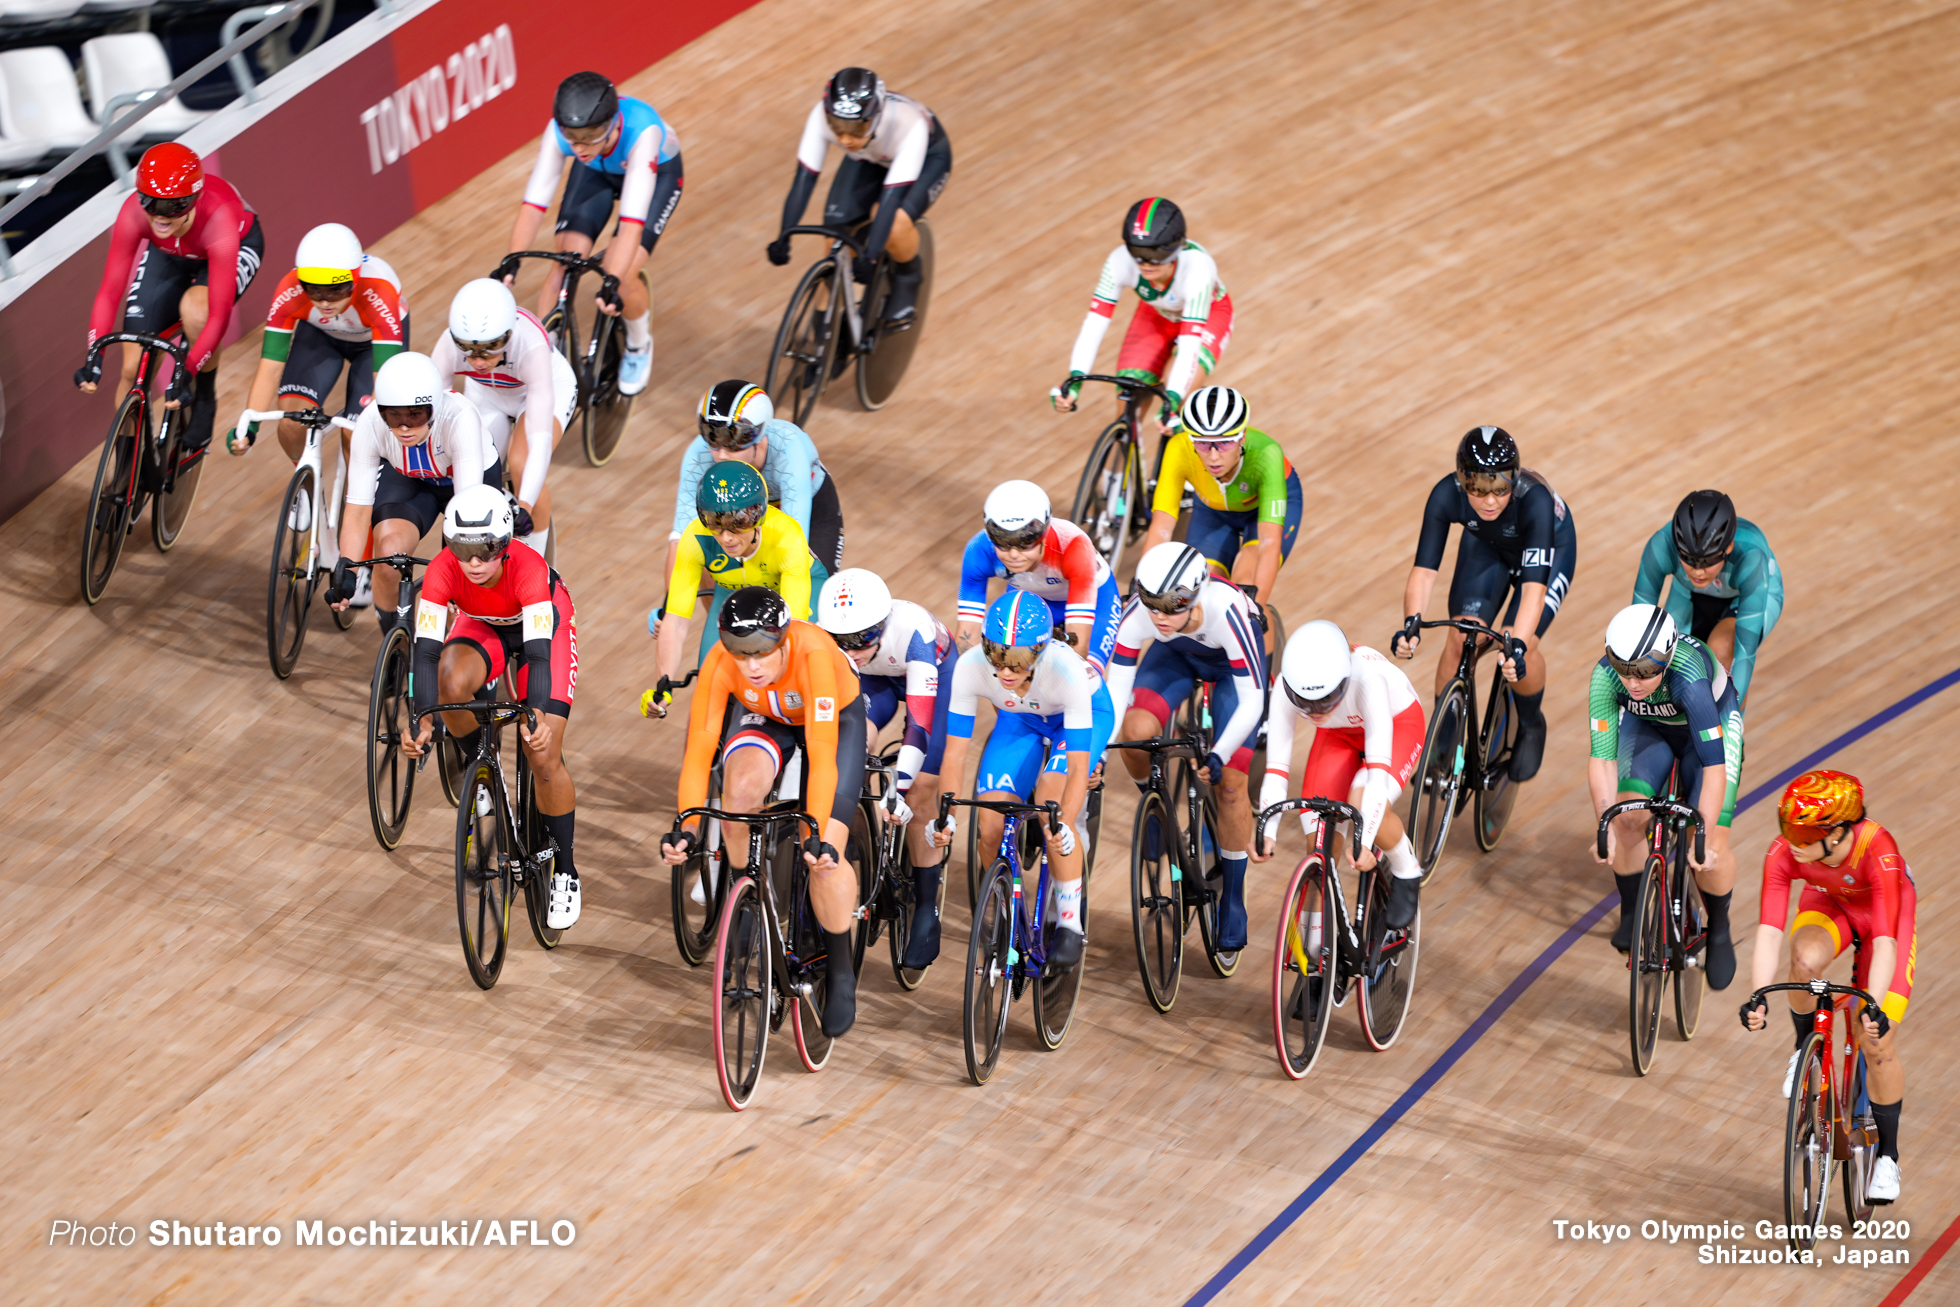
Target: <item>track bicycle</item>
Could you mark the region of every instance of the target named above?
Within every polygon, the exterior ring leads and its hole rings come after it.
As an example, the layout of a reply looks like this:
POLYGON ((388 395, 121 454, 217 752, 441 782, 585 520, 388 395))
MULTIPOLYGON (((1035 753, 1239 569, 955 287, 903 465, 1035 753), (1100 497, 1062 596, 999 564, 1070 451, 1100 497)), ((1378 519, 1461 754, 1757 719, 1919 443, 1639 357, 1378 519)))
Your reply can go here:
POLYGON ((737 812, 711 807, 690 808, 675 816, 674 833, 680 833, 683 822, 697 817, 747 825, 749 863, 730 875, 716 926, 712 1024, 718 1082, 727 1107, 738 1112, 749 1105, 759 1082, 770 1035, 788 1019, 803 1066, 813 1074, 825 1066, 835 1041, 822 1030, 822 1014, 828 991, 828 961, 825 938, 810 901, 808 868, 802 853, 816 853, 821 830, 816 820, 795 807, 796 800, 772 800, 759 812, 737 812), (809 830, 808 842, 798 839, 799 827, 809 830))
POLYGON ((1419 778, 1411 785, 1406 824, 1427 885, 1441 860, 1451 822, 1474 797, 1476 839, 1482 852, 1495 850, 1515 802, 1517 785, 1510 779, 1509 766, 1519 730, 1514 688, 1503 676, 1503 657, 1498 658, 1474 749, 1468 747, 1470 726, 1479 720, 1475 678, 1477 660, 1492 649, 1502 654, 1503 634, 1475 621, 1453 618, 1419 622, 1420 631, 1448 627, 1464 633, 1457 670, 1436 701, 1428 724, 1419 778))
MULTIPOLYGON (((618 386, 620 363, 626 348, 624 319, 618 314, 596 313, 590 338, 581 352, 574 288, 586 273, 600 276, 600 296, 617 307, 619 279, 604 270, 603 258, 561 251, 529 250, 507 254, 489 276, 494 279, 514 278, 523 259, 539 259, 558 263, 564 269, 555 306, 541 323, 554 345, 571 365, 578 384, 577 416, 581 419, 581 439, 589 464, 602 467, 614 456, 634 399, 620 393, 618 386)), ((533 433, 529 439, 547 438, 549 433, 533 433)))
POLYGON ((189 345, 177 327, 166 337, 137 332, 116 332, 99 337, 89 348, 83 371, 99 376, 103 349, 112 344, 131 343, 144 349, 131 388, 118 407, 101 452, 86 511, 81 556, 82 594, 89 606, 99 603, 120 559, 125 537, 132 532, 145 506, 152 503, 152 540, 159 552, 168 552, 178 539, 193 506, 207 450, 184 452, 180 447, 191 416, 191 377, 187 362, 189 345), (183 408, 158 407, 160 420, 153 415, 150 391, 157 384, 166 355, 173 363, 162 401, 185 400, 183 408))
POLYGON ((985 1084, 997 1066, 1012 1003, 1032 987, 1036 1032, 1042 1048, 1053 1051, 1064 1042, 1075 1012, 1086 960, 1086 934, 1091 873, 1086 853, 1080 913, 1085 937, 1083 964, 1061 970, 1047 965, 1051 930, 1063 929, 1049 916, 1054 907, 1050 870, 1041 828, 1044 823, 1051 835, 1060 830, 1059 804, 1052 800, 1039 804, 958 799, 942 793, 938 807, 942 824, 953 806, 996 811, 1005 817, 998 851, 987 872, 972 923, 964 988, 962 1032, 967 1072, 975 1085, 985 1084), (1032 910, 1024 889, 1024 867, 1038 868, 1032 910))
POLYGON ((1658 1034, 1663 996, 1670 975, 1674 976, 1674 1004, 1677 1030, 1683 1042, 1692 1039, 1697 1029, 1706 986, 1707 915, 1702 895, 1689 864, 1687 833, 1692 826, 1695 862, 1704 858, 1705 835, 1703 814, 1675 798, 1671 776, 1668 795, 1624 801, 1609 806, 1598 819, 1597 844, 1601 859, 1607 858, 1610 822, 1624 812, 1646 810, 1656 815, 1649 824, 1648 845, 1635 911, 1632 949, 1630 953, 1629 1034, 1635 1070, 1644 1077, 1650 1071, 1658 1034))
MULTIPOLYGON (((266 632, 268 653, 275 676, 284 680, 292 674, 303 645, 310 606, 323 578, 331 576, 331 565, 322 563, 321 531, 337 540, 347 469, 346 458, 339 460, 331 497, 322 496, 324 431, 334 426, 352 432, 355 422, 316 406, 292 410, 243 410, 233 426, 242 432, 249 424, 291 419, 306 429, 305 446, 279 505, 268 585, 266 632)), ((347 630, 356 618, 354 608, 329 610, 338 629, 347 630)))
POLYGON ((1256 841, 1271 820, 1290 810, 1312 810, 1318 817, 1313 846, 1292 875, 1283 901, 1273 965, 1272 1010, 1274 1035, 1282 1071, 1293 1080, 1309 1073, 1322 1048, 1333 1009, 1345 1003, 1351 985, 1357 994, 1362 1031, 1371 1048, 1382 1052, 1393 1045, 1405 1023, 1415 982, 1419 955, 1420 911, 1405 933, 1388 931, 1385 919, 1390 893, 1388 868, 1377 849, 1375 866, 1359 873, 1351 912, 1335 864, 1335 824, 1348 823, 1352 861, 1360 857, 1360 815, 1352 805, 1330 799, 1304 798, 1283 801, 1260 812, 1255 829, 1256 841), (1317 910, 1322 920, 1316 940, 1311 915, 1317 910))
POLYGON ((1115 387, 1125 413, 1103 429, 1092 449, 1079 482, 1069 516, 1089 537, 1092 545, 1116 574, 1125 549, 1140 540, 1150 524, 1151 505, 1168 438, 1160 435, 1146 475, 1142 452, 1149 399, 1167 403, 1167 393, 1160 387, 1132 377, 1088 373, 1071 381, 1108 383, 1115 387))
POLYGON ((933 277, 934 247, 930 224, 917 219, 921 280, 912 317, 897 323, 883 318, 892 285, 894 263, 888 251, 881 255, 861 297, 854 299, 849 292, 852 262, 862 252, 870 221, 849 228, 821 225, 799 225, 786 229, 781 236, 817 235, 830 242, 824 254, 807 269, 798 283, 776 333, 762 388, 777 402, 779 414, 805 428, 827 384, 856 361, 856 391, 861 407, 872 412, 883 407, 896 391, 909 364, 925 322, 933 277))
POLYGON ((1201 765, 1210 752, 1209 733, 1186 728, 1181 734, 1138 741, 1111 741, 1106 748, 1148 752, 1150 765, 1135 815, 1131 848, 1131 899, 1136 956, 1148 999, 1157 1012, 1169 1012, 1180 987, 1184 938, 1196 918, 1204 949, 1214 973, 1225 979, 1236 973, 1240 952, 1219 949, 1217 911, 1223 897, 1223 876, 1219 866, 1217 803, 1201 765), (1166 760, 1177 760, 1174 779, 1167 773, 1166 760), (1181 799, 1185 814, 1181 829, 1177 811, 1181 799))
MULTIPOLYGON (((854 936, 854 965, 861 977, 864 954, 884 933, 895 979, 903 990, 913 991, 922 983, 926 969, 907 969, 902 963, 917 907, 917 888, 904 825, 888 821, 887 814, 896 811, 895 761, 900 744, 896 740, 867 762, 866 786, 851 827, 846 855, 859 870, 860 899, 854 936)), ((943 873, 951 848, 942 861, 939 907, 943 908, 946 890, 943 873)))
POLYGON ((445 794, 453 806, 462 792, 456 781, 465 767, 439 718, 431 748, 412 762, 399 750, 405 729, 414 729, 412 701, 413 648, 415 636, 414 612, 421 585, 413 579, 414 568, 431 562, 406 553, 348 561, 349 568, 383 565, 395 568, 400 576, 394 624, 377 653, 371 680, 366 733, 367 793, 372 829, 381 848, 391 851, 399 845, 408 819, 416 776, 424 770, 432 756, 436 759, 445 794))
POLYGON ((1755 991, 1746 1007, 1760 1003, 1768 993, 1803 990, 1817 997, 1813 1027, 1801 1044, 1787 1109, 1784 1157, 1784 1204, 1791 1248, 1800 1251, 1814 1247, 1828 1212, 1830 1171, 1839 1163, 1847 1220, 1857 1224, 1870 1221, 1875 1203, 1865 1192, 1877 1157, 1878 1135, 1866 1081, 1865 1057, 1857 1042, 1854 1007, 1873 1018, 1882 1035, 1890 1026, 1889 1019, 1867 991, 1821 979, 1773 984, 1755 991))
POLYGON ((468 712, 479 720, 478 743, 473 757, 464 760, 455 839, 455 876, 459 931, 470 976, 480 989, 490 989, 497 982, 507 953, 512 887, 522 887, 532 934, 542 949, 556 949, 565 932, 547 926, 550 884, 559 848, 543 827, 536 804, 535 781, 522 746, 517 751, 515 801, 506 782, 500 739, 502 727, 522 719, 529 730, 537 730, 537 714, 525 704, 503 699, 437 705, 412 716, 410 728, 419 731, 421 718, 447 712, 468 712))

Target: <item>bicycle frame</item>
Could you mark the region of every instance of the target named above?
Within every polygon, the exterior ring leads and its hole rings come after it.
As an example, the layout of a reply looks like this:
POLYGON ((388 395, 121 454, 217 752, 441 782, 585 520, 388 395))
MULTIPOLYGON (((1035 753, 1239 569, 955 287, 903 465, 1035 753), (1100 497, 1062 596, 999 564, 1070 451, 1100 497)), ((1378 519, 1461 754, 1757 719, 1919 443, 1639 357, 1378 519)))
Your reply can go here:
MULTIPOLYGON (((352 433, 357 423, 338 414, 330 415, 318 406, 296 410, 242 410, 233 426, 241 429, 249 423, 264 423, 290 419, 300 423, 306 430, 305 445, 295 467, 311 469, 316 487, 324 484, 323 431, 331 426, 352 433)), ((316 505, 314 516, 317 522, 324 519, 327 538, 334 542, 332 553, 338 556, 338 531, 344 498, 347 460, 343 457, 338 463, 332 493, 325 505, 316 505)), ((324 552, 320 543, 322 532, 316 529, 311 532, 305 568, 299 579, 310 580, 321 570, 319 562, 324 552)))
POLYGON ((1009 966, 1016 982, 1014 994, 1018 997, 1021 981, 1042 975, 1047 959, 1042 927, 1051 876, 1045 845, 1039 857, 1035 902, 1031 914, 1024 893, 1024 869, 1020 860, 1017 838, 1021 821, 1030 816, 1045 818, 1050 835, 1060 831, 1059 803, 1053 800, 1039 804, 955 798, 948 794, 940 795, 940 818, 942 823, 953 807, 991 810, 1003 814, 1003 829, 996 856, 1006 860, 1010 874, 1010 919, 1009 966))
MULTIPOLYGON (((1175 799, 1170 790, 1165 763, 1166 758, 1190 759, 1193 765, 1184 797, 1186 820, 1183 833, 1189 835, 1199 829, 1204 799, 1210 796, 1210 784, 1202 769, 1202 763, 1209 753, 1209 741, 1198 731, 1188 730, 1178 737, 1161 736, 1139 741, 1110 741, 1105 750, 1147 750, 1150 760, 1149 773, 1143 789, 1163 794, 1169 802, 1175 799)), ((1173 875, 1183 881, 1183 858, 1173 863, 1173 875)), ((1197 878, 1201 889, 1203 877, 1201 873, 1197 878)))
POLYGON ((534 259, 555 262, 563 268, 556 305, 567 344, 567 361, 584 367, 580 375, 581 389, 588 395, 595 381, 596 353, 600 332, 595 329, 582 354, 579 349, 577 318, 572 306, 577 282, 588 273, 600 275, 601 281, 600 297, 617 300, 620 283, 617 277, 605 271, 602 258, 566 251, 525 250, 507 254, 489 276, 496 281, 515 276, 523 260, 534 259))
MULTIPOLYGON (((830 240, 831 244, 824 257, 837 262, 848 273, 848 268, 838 259, 839 249, 848 249, 854 258, 863 253, 864 243, 859 231, 823 225, 797 225, 781 233, 784 238, 805 234, 822 236, 830 240)), ((850 347, 853 354, 862 352, 866 342, 862 301, 869 295, 872 286, 867 282, 862 295, 843 294, 838 297, 845 307, 844 325, 848 326, 850 347)))
POLYGON ((773 878, 768 872, 765 842, 774 843, 778 826, 803 826, 812 840, 821 838, 816 818, 793 808, 774 806, 747 813, 708 807, 689 808, 676 815, 672 831, 679 833, 684 822, 696 818, 717 820, 725 831, 729 823, 744 824, 748 830, 748 864, 742 868, 724 867, 724 880, 731 882, 744 874, 760 882, 773 971, 783 993, 808 998, 814 985, 798 977, 791 969, 792 962, 804 962, 790 951, 773 878))
MULTIPOLYGON (((1336 946, 1337 972, 1359 975, 1368 962, 1358 929, 1361 887, 1357 885, 1355 910, 1350 913, 1334 860, 1333 830, 1336 823, 1346 822, 1349 828, 1351 861, 1358 861, 1361 851, 1359 811, 1347 803, 1319 798, 1302 798, 1282 801, 1262 811, 1256 818, 1255 835, 1263 850, 1263 832, 1268 822, 1292 810, 1311 810, 1320 818, 1310 856, 1320 858, 1323 869, 1320 883, 1323 940, 1335 923, 1333 919, 1338 914, 1338 929, 1333 936, 1336 946), (1335 909, 1326 906, 1331 898, 1335 909)), ((1296 922, 1285 922, 1286 944, 1293 962, 1303 976, 1310 970, 1306 942, 1301 936, 1296 922)), ((1337 994, 1345 986, 1337 983, 1337 994)))

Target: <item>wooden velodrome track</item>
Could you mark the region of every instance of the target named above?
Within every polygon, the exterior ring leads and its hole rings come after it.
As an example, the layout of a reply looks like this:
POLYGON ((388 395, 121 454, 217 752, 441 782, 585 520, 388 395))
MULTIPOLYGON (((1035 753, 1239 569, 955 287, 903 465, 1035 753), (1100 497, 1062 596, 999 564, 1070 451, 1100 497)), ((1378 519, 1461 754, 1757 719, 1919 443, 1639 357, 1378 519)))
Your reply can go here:
MULTIPOLYGON (((15 1302, 1180 1302, 1196 1293, 1346 1152, 1612 886, 1586 853, 1583 681, 1608 616, 1629 597, 1638 548, 1683 493, 1709 483, 1772 539, 1788 577, 1782 624, 1764 647, 1748 722, 1748 787, 1951 670, 1960 236, 1950 148, 1960 13, 1952 3, 902 5, 883 0, 841 16, 805 0, 767 0, 628 86, 678 125, 690 184, 653 267, 660 341, 621 453, 609 468, 585 467, 568 441, 553 477, 583 660, 569 754, 579 785, 586 916, 547 956, 518 937, 500 984, 477 992, 457 955, 449 809, 426 787, 402 848, 380 853, 364 813, 360 736, 374 628, 340 635, 318 615, 297 676, 276 683, 266 668, 262 623, 271 518, 288 466, 269 451, 212 464, 183 544, 167 559, 138 536, 97 609, 79 602, 76 548, 92 463, 0 529, 0 788, 7 796, 0 1185, 15 1302), (1148 192, 1176 197, 1217 257, 1239 308, 1221 377, 1287 446, 1308 493, 1299 544, 1277 595, 1290 624, 1325 615, 1378 645, 1397 618, 1422 497, 1480 421, 1516 436, 1575 509, 1581 566, 1548 648, 1549 753, 1500 850, 1479 857, 1464 830, 1428 899, 1417 1005, 1401 1044, 1371 1054, 1348 1006, 1302 1084, 1274 1067, 1268 1014, 1273 905, 1298 843, 1253 875, 1253 946, 1229 983, 1189 972, 1168 1016, 1154 1015, 1135 975, 1124 887, 1129 800, 1119 794, 1106 827, 1079 1023, 1065 1047, 1044 1055, 1021 1009, 992 1084, 964 1082, 958 1034, 959 963, 944 959, 915 995, 871 964, 858 1027, 814 1078, 778 1044, 755 1107, 723 1107, 713 1082, 707 975, 678 961, 649 842, 671 817, 682 725, 645 723, 634 701, 653 675, 645 615, 672 498, 672 475, 701 389, 715 378, 757 373, 792 281, 761 248, 773 233, 804 110, 834 67, 859 61, 933 105, 955 146, 931 321, 899 397, 883 413, 857 411, 847 381, 811 424, 845 501, 849 559, 951 616, 957 556, 996 480, 1027 473, 1065 502, 1101 416, 1055 416, 1046 404, 1122 209, 1148 192), (571 1219, 569 1249, 296 1249, 291 1223, 571 1219), (48 1248, 53 1220, 280 1224, 279 1249, 48 1248)), ((1691 1045, 1667 1035, 1648 1079, 1631 1074, 1625 1041, 1626 971, 1606 944, 1610 914, 1552 962, 1298 1219, 1242 1260, 1220 1300, 1521 1303, 1879 1303, 1909 1268, 1700 1266, 1691 1243, 1559 1241, 1552 1220, 1756 1222, 1779 1215, 1785 1035, 1745 1038, 1731 1017, 1745 979, 1770 804, 1740 816, 1743 983, 1712 997, 1691 1045)), ((1960 693, 1939 693, 1835 754, 1919 869, 1921 950, 1903 1048, 1905 1201, 1917 1264, 1960 1212, 1954 1155, 1959 918, 1941 843, 1952 797, 1941 740, 1960 728, 1960 693)), ((421 343, 501 249, 531 147, 373 246, 406 273, 421 343)), ((1911 1295, 1914 1304, 1960 1302, 1960 1257, 1941 1262, 1911 1295)), ((256 335, 227 356, 224 411, 234 412, 256 335)), ((945 957, 963 959, 966 914, 949 907, 945 957)))

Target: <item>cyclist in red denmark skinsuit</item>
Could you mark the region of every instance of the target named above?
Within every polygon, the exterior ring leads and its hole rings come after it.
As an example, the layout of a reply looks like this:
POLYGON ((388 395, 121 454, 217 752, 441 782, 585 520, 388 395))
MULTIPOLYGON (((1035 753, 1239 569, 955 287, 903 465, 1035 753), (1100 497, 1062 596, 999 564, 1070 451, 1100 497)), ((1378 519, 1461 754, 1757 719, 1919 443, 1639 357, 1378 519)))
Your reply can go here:
MULTIPOLYGON (((136 193, 126 199, 111 230, 109 255, 91 315, 88 344, 115 330, 117 299, 124 298, 122 329, 161 335, 180 322, 192 340, 189 356, 195 402, 183 446, 187 454, 208 446, 215 414, 215 368, 237 299, 255 278, 263 256, 264 239, 257 215, 224 179, 204 174, 198 155, 181 145, 169 141, 148 149, 137 167, 136 193)), ((125 343, 117 403, 130 389, 142 350, 125 343)), ((92 375, 85 369, 75 377, 82 390, 92 392, 100 375, 99 363, 92 375)))

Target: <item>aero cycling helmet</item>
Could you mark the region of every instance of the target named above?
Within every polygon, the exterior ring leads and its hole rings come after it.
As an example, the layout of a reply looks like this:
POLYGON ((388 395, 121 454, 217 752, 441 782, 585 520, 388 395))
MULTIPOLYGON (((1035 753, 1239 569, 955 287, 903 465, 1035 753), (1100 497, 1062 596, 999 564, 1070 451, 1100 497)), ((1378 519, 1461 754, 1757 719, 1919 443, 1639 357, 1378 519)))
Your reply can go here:
POLYGON ((194 197, 203 189, 204 181, 201 160, 195 152, 173 140, 152 146, 142 155, 136 171, 135 188, 139 195, 160 199, 186 199, 194 197))
POLYGON ((705 471, 697 488, 696 503, 700 520, 711 530, 748 530, 758 525, 768 508, 768 488, 764 476, 750 464, 738 460, 714 463, 705 471))
POLYGON ((1023 480, 1012 480, 1000 484, 989 494, 983 506, 984 528, 996 548, 1027 549, 1037 546, 1046 535, 1051 513, 1050 501, 1045 491, 1034 483, 1023 480))
POLYGON ((1209 574, 1208 564, 1202 552, 1187 543, 1168 541, 1149 549, 1137 563, 1135 577, 1138 599, 1147 608, 1160 613, 1173 614, 1186 612, 1197 602, 1203 585, 1209 574))
POLYGON ((300 241, 297 249, 295 271, 303 289, 310 294, 316 291, 336 291, 353 285, 365 256, 360 240, 350 228, 337 222, 313 227, 300 241))
POLYGON ((1233 388, 1219 385, 1208 385, 1196 390, 1184 403, 1181 415, 1182 424, 1195 438, 1211 440, 1243 439, 1249 418, 1249 408, 1243 396, 1233 388))
POLYGON ((1338 706, 1346 692, 1352 673, 1352 648, 1342 630, 1331 621, 1315 619, 1290 635, 1282 654, 1279 680, 1287 698, 1300 712, 1312 715, 1324 715, 1338 706))
POLYGON ((885 104, 886 91, 882 79, 868 68, 848 67, 837 72, 826 84, 823 99, 823 108, 829 127, 836 135, 856 137, 869 135, 875 130, 885 104))
POLYGON ((1486 425, 1471 429, 1460 440, 1456 458, 1456 476, 1466 493, 1508 493, 1515 483, 1521 464, 1518 448, 1513 437, 1501 427, 1486 425))
POLYGON ((452 300, 449 312, 449 332, 456 345, 465 352, 478 351, 489 353, 500 351, 508 344, 517 319, 517 307, 512 291, 498 279, 480 278, 465 283, 452 300))
POLYGON ((1610 665, 1621 676, 1636 679, 1650 678, 1663 672, 1671 661, 1678 638, 1678 632, 1670 613, 1654 604, 1633 604, 1622 609, 1610 622, 1606 632, 1605 651, 1610 665))
POLYGON ((815 615, 817 624, 831 634, 840 648, 848 651, 875 647, 882 638, 893 607, 891 595, 886 584, 877 574, 863 568, 848 568, 830 576, 819 593, 815 615))
POLYGON ((1186 238, 1186 224, 1181 210, 1170 200, 1159 197, 1148 197, 1133 204, 1126 215, 1123 225, 1123 241, 1131 255, 1144 263, 1161 264, 1175 255, 1184 245, 1186 238))
POLYGON ((1831 770, 1815 770, 1803 774, 1790 783, 1779 800, 1778 815, 1782 835, 1793 846, 1813 844, 1825 839, 1834 829, 1854 824, 1865 817, 1863 788, 1855 776, 1831 770))
POLYGON ((618 96, 613 83, 601 74, 583 70, 568 77, 559 85, 554 98, 553 115, 556 123, 562 128, 583 129, 609 124, 618 110, 618 96))
POLYGON ((773 403, 761 387, 743 379, 719 381, 704 394, 697 411, 699 433, 708 444, 720 449, 737 450, 749 448, 760 438, 762 425, 773 419, 773 403))
POLYGON ((739 656, 756 657, 773 652, 781 643, 791 620, 789 605, 778 592, 762 586, 744 586, 733 591, 723 605, 717 622, 720 642, 729 653, 739 656))
POLYGON ((1712 566, 1726 556, 1735 536, 1737 521, 1733 503, 1729 496, 1717 490, 1698 490, 1685 497, 1676 510, 1672 524, 1672 541, 1676 553, 1687 565, 1699 567, 1712 566))
POLYGON ((1052 614, 1044 600, 1028 591, 1009 590, 991 604, 985 616, 982 644, 985 658, 994 667, 1023 671, 1033 667, 1052 640, 1054 624, 1052 614))
POLYGON ((510 544, 514 533, 514 517, 508 496, 502 489, 487 483, 456 491, 444 511, 443 530, 446 545, 454 556, 460 559, 490 558, 502 553, 510 544))
POLYGON ((396 408, 423 407, 433 409, 438 397, 446 388, 432 360, 426 354, 404 351, 389 358, 375 374, 372 399, 375 406, 396 408))

